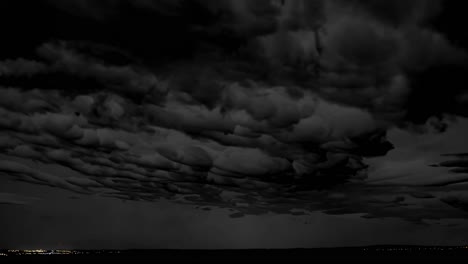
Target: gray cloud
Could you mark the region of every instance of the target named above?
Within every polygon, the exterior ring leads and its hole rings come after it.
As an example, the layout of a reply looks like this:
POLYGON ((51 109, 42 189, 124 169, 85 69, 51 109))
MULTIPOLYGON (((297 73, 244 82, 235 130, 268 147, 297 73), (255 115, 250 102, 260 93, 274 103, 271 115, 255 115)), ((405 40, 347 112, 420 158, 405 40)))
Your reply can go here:
POLYGON ((371 132, 376 128, 371 115, 360 110, 347 109, 316 97, 312 100, 288 97, 282 88, 270 89, 258 85, 254 93, 234 83, 221 94, 225 104, 210 110, 202 105, 186 105, 178 99, 181 91, 172 90, 160 105, 150 104, 139 105, 114 93, 65 96, 46 89, 43 96, 38 96, 39 90, 23 90, 16 88, 3 88, 12 99, 26 101, 36 98, 42 98, 42 105, 52 104, 51 100, 56 100, 53 108, 19 108, 19 101, 5 99, 1 107, 3 134, 2 152, 8 155, 66 167, 84 176, 78 178, 52 175, 38 172, 19 163, 5 161, 2 165, 2 172, 23 181, 53 186, 83 193, 98 192, 104 195, 127 199, 152 200, 166 198, 179 200, 183 195, 191 195, 182 199, 186 202, 220 206, 233 206, 232 202, 224 201, 221 195, 225 191, 235 191, 241 193, 234 204, 250 204, 267 199, 260 208, 242 207, 247 212, 266 212, 275 209, 268 197, 282 197, 284 191, 304 188, 313 190, 324 183, 333 185, 347 180, 365 167, 356 150, 365 145, 357 139, 359 135, 371 132), (297 131, 296 125, 314 116, 316 120, 297 131), (172 118, 166 121, 160 119, 162 110, 172 118), (301 142, 309 142, 313 148, 297 145, 301 142), (335 168, 341 168, 341 174, 336 175, 335 168), (314 181, 306 178, 316 175, 314 181), (59 99, 46 94, 54 93, 59 99))
MULTIPOLYGON (((220 18, 216 25, 189 29, 204 36, 219 37, 224 30, 246 41, 234 59, 215 48, 213 54, 198 54, 194 60, 178 61, 157 69, 133 62, 116 63, 94 54, 83 44, 67 41, 47 42, 37 48, 37 60, 20 59, 0 61, 0 78, 43 78, 61 81, 55 86, 38 82, 35 88, 20 84, 1 87, 0 110, 0 151, 7 156, 63 166, 81 176, 53 175, 36 171, 20 162, 6 160, 0 163, 0 172, 14 179, 57 187, 81 193, 94 193, 124 199, 151 201, 169 199, 179 202, 234 208, 238 211, 232 217, 270 212, 291 213, 292 205, 308 210, 320 210, 331 214, 364 213, 368 217, 400 217, 416 221, 421 218, 466 217, 452 208, 434 209, 445 205, 431 192, 426 193, 411 179, 404 185, 407 189, 387 188, 385 179, 379 185, 366 180, 368 168, 365 159, 387 154, 393 145, 386 139, 386 130, 404 122, 406 101, 412 89, 408 74, 446 63, 459 63, 466 54, 424 23, 439 9, 423 1, 407 2, 319 1, 213 1, 199 4, 220 18), (381 15, 385 8, 391 11, 381 15)), ((177 10, 183 1, 154 3, 147 1, 106 1, 98 4, 90 1, 72 1, 59 6, 82 15, 107 20, 124 4, 159 12, 181 15, 177 10)), ((425 163, 425 159, 405 162, 381 163, 379 176, 391 177, 425 163), (397 170, 386 169, 398 164, 397 170)))
POLYGON ((130 65, 126 66, 120 66, 108 65, 93 58, 77 52, 72 48, 67 48, 67 43, 61 42, 57 43, 47 43, 38 48, 38 54, 51 62, 50 71, 55 72, 63 72, 85 78, 90 78, 94 79, 98 82, 105 85, 105 87, 117 90, 118 92, 136 94, 151 94, 154 89, 156 93, 160 88, 158 79, 152 74, 144 70, 135 68, 130 65))
POLYGON ((463 193, 457 192, 459 193, 455 193, 444 196, 446 197, 441 198, 441 201, 448 204, 453 207, 456 208, 460 209, 464 211, 468 211, 468 198, 465 193, 463 193))
POLYGON ((0 66, 0 76, 7 76, 11 75, 16 76, 29 76, 46 71, 47 67, 46 65, 40 62, 28 60, 21 58, 18 59, 1 61, 0 66))
POLYGON ((38 198, 15 194, 2 192, 1 194, 0 192, 0 205, 22 205, 20 206, 28 205, 33 202, 39 200, 38 198))
POLYGON ((462 177, 455 177, 451 179, 447 179, 447 181, 438 184, 442 185, 446 185, 458 183, 463 183, 468 181, 466 177, 468 173, 468 155, 465 153, 459 153, 455 154, 445 154, 444 156, 450 157, 453 159, 445 161, 444 161, 437 164, 431 166, 438 167, 446 167, 451 169, 448 171, 454 174, 461 174, 462 177))
MULTIPOLYGON (((268 212, 291 213, 291 208, 301 208, 312 211, 319 210, 331 214, 354 213, 367 213, 366 217, 384 217, 397 216, 413 221, 418 221, 424 218, 436 219, 445 217, 433 210, 427 210, 427 206, 435 206, 448 217, 464 217, 458 212, 441 208, 432 194, 422 195, 420 187, 411 187, 402 191, 394 188, 368 186, 365 180, 367 167, 361 157, 379 155, 387 151, 386 146, 381 150, 376 149, 376 142, 386 142, 381 134, 373 132, 376 126, 371 115, 363 111, 333 104, 318 98, 305 102, 313 102, 313 107, 295 103, 304 110, 287 111, 299 115, 298 120, 308 119, 315 116, 318 127, 325 127, 326 134, 307 125, 301 137, 283 135, 295 135, 295 124, 284 127, 279 123, 268 121, 281 114, 276 111, 255 117, 244 110, 242 115, 238 116, 238 106, 218 116, 220 122, 214 122, 210 119, 195 121, 197 117, 220 111, 216 109, 210 110, 200 106, 187 108, 199 114, 186 119, 187 115, 173 115, 174 122, 162 123, 145 115, 121 115, 118 123, 98 122, 99 118, 106 119, 105 115, 95 115, 95 94, 61 97, 55 113, 33 108, 28 115, 14 107, 2 108, 2 152, 12 157, 35 160, 45 164, 58 164, 79 173, 79 177, 68 174, 58 175, 37 171, 19 162, 5 161, 1 163, 0 171, 13 179, 61 188, 80 193, 93 193, 123 199, 150 201, 161 199, 170 199, 178 202, 235 208, 237 217, 248 214, 260 214, 268 212), (240 125, 251 132, 244 135, 236 130, 240 125), (411 209, 412 217, 407 216, 410 204, 422 209, 411 209), (429 200, 429 205, 421 204, 420 200, 429 200), (75 115, 78 108, 87 110, 75 115), (330 192, 340 192, 342 195, 331 195, 330 192), (229 122, 236 125, 226 126, 223 122, 229 122), (211 129, 220 134, 209 134, 211 129), (307 148, 307 143, 314 147, 307 148)), ((137 107, 145 108, 149 106, 115 100, 125 114, 127 108, 136 108, 133 113, 142 113, 137 107)), ((25 101, 37 95, 27 90, 8 88, 11 94, 19 93, 25 101)), ((158 108, 170 112, 183 106, 172 98, 169 103, 158 108)), ((256 98, 251 96, 240 104, 244 106, 256 98)), ((119 95, 106 95, 113 101, 119 95)), ((53 99, 46 96, 44 100, 53 99)), ((272 108, 277 107, 273 101, 272 108)))

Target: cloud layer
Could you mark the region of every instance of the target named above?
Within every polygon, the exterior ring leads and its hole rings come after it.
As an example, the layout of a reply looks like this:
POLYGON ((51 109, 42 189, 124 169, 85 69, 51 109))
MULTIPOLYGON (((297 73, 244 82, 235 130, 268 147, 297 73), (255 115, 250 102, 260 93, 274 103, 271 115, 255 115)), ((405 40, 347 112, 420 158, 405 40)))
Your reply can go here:
MULTIPOLYGON (((386 155, 394 146, 385 138, 387 129, 407 123, 407 107, 412 89, 410 76, 435 66, 460 64, 466 56, 465 51, 452 45, 443 35, 430 28, 426 22, 440 11, 441 5, 427 1, 322 1, 191 1, 189 5, 210 16, 210 21, 191 21, 178 25, 194 37, 195 49, 190 58, 184 57, 161 62, 149 63, 108 44, 62 39, 41 43, 30 58, 20 57, 0 60, 0 128, 0 150, 2 155, 62 166, 74 172, 55 175, 35 170, 19 161, 5 159, 0 162, 0 172, 18 180, 62 188, 81 193, 94 193, 124 199, 152 201, 170 199, 180 202, 236 208, 235 218, 249 213, 286 212, 298 207, 310 210, 321 210, 331 214, 364 213, 369 217, 402 217, 417 221, 423 218, 457 217, 466 215, 450 208, 429 211, 430 206, 413 200, 434 200, 432 195, 413 189, 388 188, 383 192, 366 181, 368 166, 363 159, 386 155)), ((138 12, 143 8, 156 17, 186 17, 188 1, 163 1, 158 4, 148 1, 104 1, 98 4, 93 1, 48 1, 55 7, 100 25, 123 15, 126 9, 138 12)), ((434 204, 451 203, 445 199, 434 204)))

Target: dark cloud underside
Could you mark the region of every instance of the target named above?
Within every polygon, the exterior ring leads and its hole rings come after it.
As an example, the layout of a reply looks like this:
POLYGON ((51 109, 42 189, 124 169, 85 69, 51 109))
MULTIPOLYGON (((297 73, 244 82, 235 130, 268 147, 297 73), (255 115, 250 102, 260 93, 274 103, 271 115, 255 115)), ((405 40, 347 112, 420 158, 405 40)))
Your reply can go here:
POLYGON ((105 1, 50 1, 7 1, 0 4, 1 24, 16 24, 4 30, 0 66, 0 152, 8 158, 0 162, 0 172, 17 180, 57 187, 80 193, 94 193, 122 199, 154 201, 163 198, 185 203, 237 208, 232 217, 269 212, 286 213, 298 207, 310 210, 322 210, 330 214, 365 213, 367 217, 401 217, 416 221, 423 218, 466 217, 464 212, 456 210, 462 202, 437 198, 416 187, 376 187, 366 182, 368 166, 364 159, 386 155, 394 146, 385 137, 389 128, 418 126, 430 117, 447 113, 465 116, 467 102, 465 88, 466 52, 463 41, 447 25, 453 18, 442 15, 446 4, 438 1, 233 1, 146 1, 109 0, 105 1), (36 170, 12 158, 32 160, 45 164, 57 164, 79 174, 55 175, 36 170), (430 209, 445 203, 456 206, 430 209))

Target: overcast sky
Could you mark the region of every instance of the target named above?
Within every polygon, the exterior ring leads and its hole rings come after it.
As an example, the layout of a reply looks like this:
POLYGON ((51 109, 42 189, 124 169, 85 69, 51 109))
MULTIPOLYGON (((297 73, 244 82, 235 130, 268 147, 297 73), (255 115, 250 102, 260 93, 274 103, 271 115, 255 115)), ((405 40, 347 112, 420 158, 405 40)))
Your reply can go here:
POLYGON ((133 0, 71 0, 15 1, 0 2, 0 21, 3 26, 0 53, 0 226, 4 228, 0 241, 0 248, 50 247, 85 248, 271 248, 350 246, 378 244, 465 244, 468 231, 468 147, 467 32, 460 27, 466 22, 460 4, 454 1, 418 0, 411 1, 305 0, 133 0))

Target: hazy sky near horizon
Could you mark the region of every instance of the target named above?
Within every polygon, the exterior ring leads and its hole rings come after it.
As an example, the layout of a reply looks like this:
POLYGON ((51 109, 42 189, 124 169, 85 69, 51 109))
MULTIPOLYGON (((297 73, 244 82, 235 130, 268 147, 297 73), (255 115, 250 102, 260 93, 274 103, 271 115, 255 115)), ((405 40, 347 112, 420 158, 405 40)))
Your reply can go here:
POLYGON ((461 6, 455 1, 417 0, 412 1, 356 0, 176 0, 102 0, 3 1, 0 5, 0 22, 5 25, 0 52, 0 225, 4 230, 0 239, 0 248, 276 248, 353 246, 377 244, 466 244, 468 209, 468 80, 468 34, 461 28, 465 19, 461 6))

